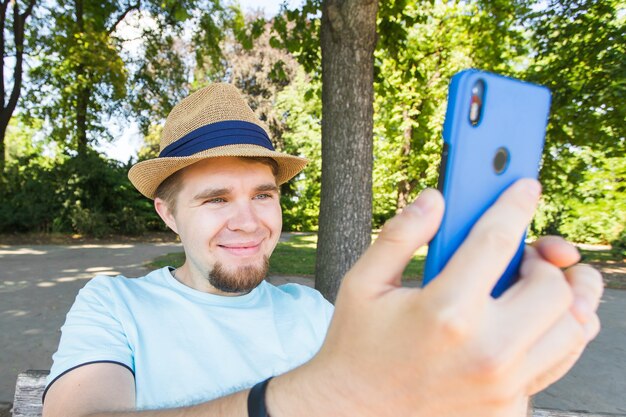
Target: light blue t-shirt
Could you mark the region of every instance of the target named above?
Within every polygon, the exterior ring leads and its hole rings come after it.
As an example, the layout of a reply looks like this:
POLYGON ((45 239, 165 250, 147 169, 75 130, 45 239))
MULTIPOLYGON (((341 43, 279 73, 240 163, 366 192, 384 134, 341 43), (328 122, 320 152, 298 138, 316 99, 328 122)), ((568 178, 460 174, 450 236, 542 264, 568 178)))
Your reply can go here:
POLYGON ((80 291, 63 327, 59 349, 53 356, 53 364, 48 381, 48 387, 58 378, 74 368, 93 362, 114 362, 125 366, 135 375, 137 409, 169 408, 195 404, 217 398, 247 388, 268 377, 286 372, 308 361, 321 348, 333 311, 333 306, 315 290, 302 285, 288 284, 276 287, 265 281, 247 295, 228 297, 200 292, 184 285, 172 277, 170 270, 166 267, 139 278, 97 276, 80 291))

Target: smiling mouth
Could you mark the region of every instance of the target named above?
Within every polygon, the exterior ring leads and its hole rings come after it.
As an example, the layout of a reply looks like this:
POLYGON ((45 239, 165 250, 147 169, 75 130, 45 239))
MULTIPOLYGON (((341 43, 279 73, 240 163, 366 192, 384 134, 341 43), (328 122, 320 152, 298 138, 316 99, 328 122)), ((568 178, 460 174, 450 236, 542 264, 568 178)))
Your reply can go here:
POLYGON ((256 254, 260 250, 261 242, 256 243, 252 242, 247 242, 239 244, 217 245, 226 251, 231 254, 239 256, 252 255, 256 254))
POLYGON ((260 246, 260 242, 246 242, 244 243, 229 244, 217 245, 224 248, 233 249, 237 249, 252 248, 260 246))

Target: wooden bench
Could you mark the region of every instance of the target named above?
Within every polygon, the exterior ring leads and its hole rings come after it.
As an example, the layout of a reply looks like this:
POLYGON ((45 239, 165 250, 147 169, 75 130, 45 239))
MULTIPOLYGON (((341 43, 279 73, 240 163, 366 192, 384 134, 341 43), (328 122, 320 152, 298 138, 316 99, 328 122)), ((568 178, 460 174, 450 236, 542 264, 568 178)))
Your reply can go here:
MULTIPOLYGON (((15 393, 13 411, 13 417, 41 417, 42 411, 42 405, 41 401, 43 392, 45 387, 45 380, 50 371, 29 370, 18 375, 15 393)), ((533 417, 626 417, 626 415, 620 414, 598 414, 576 411, 564 411, 534 408, 532 414, 533 417)))

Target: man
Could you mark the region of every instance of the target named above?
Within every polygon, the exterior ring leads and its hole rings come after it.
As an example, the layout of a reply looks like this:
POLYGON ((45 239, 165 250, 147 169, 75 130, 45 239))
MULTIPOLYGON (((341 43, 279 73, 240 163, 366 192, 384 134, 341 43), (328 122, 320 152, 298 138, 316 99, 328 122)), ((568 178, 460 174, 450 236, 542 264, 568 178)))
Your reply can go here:
POLYGON ((96 277, 81 291, 67 318, 45 396, 44 417, 125 416, 441 416, 524 416, 528 397, 563 376, 600 328, 595 311, 603 289, 597 271, 577 263, 578 251, 558 238, 543 238, 527 250, 519 282, 496 301, 488 294, 516 249, 519 238, 531 218, 541 190, 535 180, 521 180, 508 189, 480 221, 438 278, 423 290, 402 288, 399 277, 415 250, 432 239, 441 219, 444 204, 438 191, 428 190, 386 225, 379 238, 345 277, 330 326, 332 307, 315 291, 295 284, 276 288, 263 281, 281 230, 278 186, 296 175, 307 161, 274 151, 265 130, 233 86, 216 83, 189 96, 172 110, 163 129, 160 157, 134 165, 128 176, 141 193, 154 200, 158 215, 181 237, 187 262, 178 269, 165 268, 138 279, 96 277))

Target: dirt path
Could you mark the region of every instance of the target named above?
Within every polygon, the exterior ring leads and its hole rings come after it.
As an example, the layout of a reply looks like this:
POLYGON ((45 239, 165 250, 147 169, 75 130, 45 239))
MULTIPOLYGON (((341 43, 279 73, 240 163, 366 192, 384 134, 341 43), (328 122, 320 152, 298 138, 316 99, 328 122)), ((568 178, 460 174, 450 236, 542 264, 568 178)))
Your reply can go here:
POLYGON ((58 344, 61 327, 79 289, 96 274, 135 276, 144 275, 147 271, 142 264, 160 255, 182 249, 178 243, 155 243, 149 244, 124 243, 120 244, 95 244, 60 246, 54 245, 0 246, 0 403, 12 402, 16 377, 18 372, 29 369, 49 369, 51 365, 51 356, 58 344))

